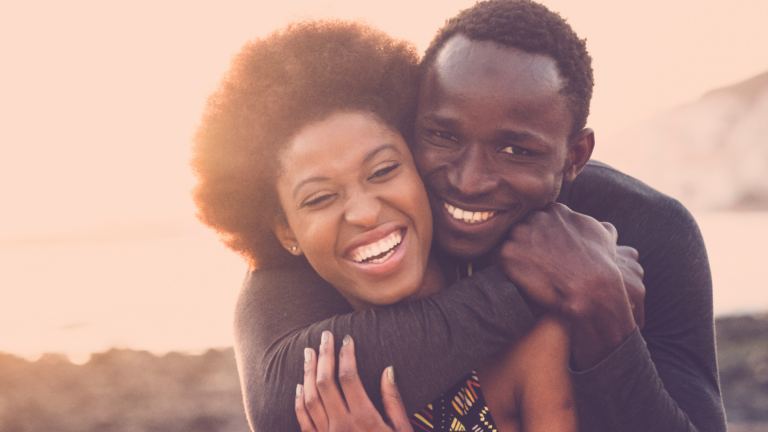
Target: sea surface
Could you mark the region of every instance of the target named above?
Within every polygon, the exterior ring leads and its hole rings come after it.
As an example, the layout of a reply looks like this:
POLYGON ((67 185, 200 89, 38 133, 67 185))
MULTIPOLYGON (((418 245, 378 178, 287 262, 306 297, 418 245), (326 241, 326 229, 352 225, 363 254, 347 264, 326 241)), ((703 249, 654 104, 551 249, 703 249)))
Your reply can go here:
MULTIPOLYGON (((175 350, 196 353, 212 347, 231 347, 234 303, 247 268, 243 260, 223 246, 213 233, 200 229, 181 235, 148 239, 101 242, 97 241, 0 245, 0 350, 33 359, 45 352, 65 353, 76 363, 86 362, 91 352, 101 352, 113 347, 141 349, 159 353, 175 350)), ((742 213, 693 213, 701 228, 708 250, 713 274, 715 310, 717 315, 768 311, 768 212, 742 213)))

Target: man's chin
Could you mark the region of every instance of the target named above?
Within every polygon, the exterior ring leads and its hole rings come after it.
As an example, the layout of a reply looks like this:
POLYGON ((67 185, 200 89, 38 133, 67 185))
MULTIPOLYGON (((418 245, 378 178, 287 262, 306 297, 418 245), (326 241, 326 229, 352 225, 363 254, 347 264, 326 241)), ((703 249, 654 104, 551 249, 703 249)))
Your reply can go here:
POLYGON ((439 247, 440 253, 446 255, 451 258, 468 262, 476 260, 489 254, 496 246, 496 242, 484 241, 484 239, 468 238, 464 236, 456 236, 451 233, 441 233, 437 231, 435 233, 437 247, 439 247))

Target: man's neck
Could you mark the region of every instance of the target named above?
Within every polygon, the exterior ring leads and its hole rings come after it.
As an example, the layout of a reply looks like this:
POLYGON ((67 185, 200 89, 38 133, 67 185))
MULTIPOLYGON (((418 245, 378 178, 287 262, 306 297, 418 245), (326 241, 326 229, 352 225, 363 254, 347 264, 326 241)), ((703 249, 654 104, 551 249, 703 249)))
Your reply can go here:
POLYGON ((470 276, 475 272, 479 271, 486 268, 491 265, 492 258, 490 253, 485 255, 473 258, 462 257, 458 257, 438 252, 436 255, 439 266, 446 280, 451 283, 470 276))

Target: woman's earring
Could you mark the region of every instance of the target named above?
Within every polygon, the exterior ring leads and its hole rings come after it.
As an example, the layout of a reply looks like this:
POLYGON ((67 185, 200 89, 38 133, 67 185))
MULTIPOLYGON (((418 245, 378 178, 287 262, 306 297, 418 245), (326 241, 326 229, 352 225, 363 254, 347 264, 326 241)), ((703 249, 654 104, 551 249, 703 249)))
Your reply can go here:
POLYGON ((298 246, 292 246, 288 249, 292 252, 296 252, 298 248, 298 246))

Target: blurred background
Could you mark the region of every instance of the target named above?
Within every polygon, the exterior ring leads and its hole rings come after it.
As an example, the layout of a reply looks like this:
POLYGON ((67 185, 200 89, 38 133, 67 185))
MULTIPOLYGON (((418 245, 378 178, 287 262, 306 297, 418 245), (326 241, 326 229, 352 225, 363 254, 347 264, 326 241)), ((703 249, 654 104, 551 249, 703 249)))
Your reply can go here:
MULTIPOLYGON (((280 1, 18 1, 0 0, 0 283, 0 353, 0 382, 60 395, 44 383, 67 376, 66 390, 97 376, 100 384, 122 382, 116 377, 155 358, 158 376, 183 369, 207 395, 227 394, 234 403, 236 420, 212 414, 174 423, 187 430, 241 430, 244 425, 231 352, 233 304, 246 269, 244 262, 219 243, 215 235, 197 221, 189 193, 195 181, 188 167, 190 142, 205 100, 227 69, 229 60, 245 41, 264 35, 296 18, 326 16, 365 20, 398 37, 412 41, 422 53, 443 21, 475 3, 471 0, 394 0, 386 2, 284 0, 280 1)), ((698 220, 709 251, 714 281, 715 313, 728 323, 730 339, 719 344, 736 350, 721 367, 735 368, 734 377, 758 389, 740 396, 768 414, 768 338, 768 330, 763 312, 768 310, 768 121, 768 25, 768 3, 751 0, 686 0, 633 2, 548 0, 542 2, 565 17, 586 42, 593 57, 596 83, 589 124, 597 133, 595 157, 682 201, 698 220)), ((32 410, 6 388, 0 395, 0 418, 26 410, 28 416, 0 424, 0 430, 34 430, 45 409, 32 410)), ((120 428, 129 421, 105 414, 72 425, 77 430, 173 430, 148 420, 132 429, 120 428)), ((757 422, 768 420, 746 409, 729 407, 729 417, 740 430, 762 430, 757 422)), ((175 393, 191 395, 190 388, 167 385, 160 397, 173 401, 175 393)), ((191 411, 159 404, 147 414, 191 411)), ((139 400, 143 386, 124 393, 139 400)), ((113 412, 137 412, 124 403, 113 412)))

